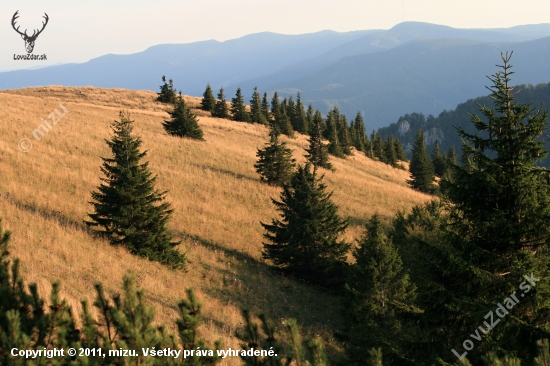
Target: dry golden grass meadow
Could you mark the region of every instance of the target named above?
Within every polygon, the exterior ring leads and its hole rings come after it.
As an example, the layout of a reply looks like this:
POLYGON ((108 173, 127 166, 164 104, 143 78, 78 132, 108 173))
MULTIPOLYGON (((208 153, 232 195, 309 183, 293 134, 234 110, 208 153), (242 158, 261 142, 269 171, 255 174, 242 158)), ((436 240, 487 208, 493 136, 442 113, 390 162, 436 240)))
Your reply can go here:
MULTIPOLYGON (((280 189, 261 183, 254 169, 256 149, 264 145, 268 132, 265 126, 212 118, 196 109, 206 142, 167 136, 161 124, 167 117, 168 106, 155 102, 156 94, 152 92, 84 87, 74 88, 52 86, 0 91, 0 163, 2 175, 0 182, 0 215, 4 229, 12 231, 11 256, 20 258, 26 283, 36 282, 42 296, 47 298, 53 280, 61 280, 63 295, 78 313, 82 298, 94 299, 93 284, 100 280, 111 294, 120 292, 124 273, 134 272, 138 287, 143 288, 150 303, 156 310, 156 320, 174 329, 177 301, 185 296, 185 288, 194 288, 203 304, 204 325, 199 329, 206 341, 222 340, 224 348, 239 348, 239 342, 233 334, 242 324, 240 308, 249 308, 255 313, 264 312, 278 324, 286 317, 296 317, 304 334, 324 337, 329 355, 336 359, 342 350, 330 331, 341 327, 341 308, 337 299, 301 283, 276 274, 261 260, 262 232, 260 221, 267 222, 277 215, 270 198, 278 198, 280 189), (157 189, 169 191, 167 198, 174 210, 169 226, 176 238, 183 240, 179 249, 188 253, 189 272, 174 271, 153 262, 132 255, 90 235, 82 221, 91 210, 90 195, 100 182, 101 157, 111 154, 104 140, 110 138, 110 126, 121 110, 128 110, 135 123, 134 131, 141 136, 151 172, 158 175, 157 189), (69 111, 39 142, 30 135, 55 109, 62 112, 60 103, 69 111), (30 139, 33 144, 31 151, 21 152, 17 142, 24 138, 30 139)), ((325 182, 334 193, 333 199, 340 206, 340 214, 352 220, 344 238, 351 241, 360 236, 366 219, 376 211, 389 219, 399 210, 406 210, 431 198, 407 188, 408 173, 369 159, 359 152, 345 160, 332 158, 336 172, 326 172, 325 182)), ((298 161, 303 163, 307 137, 299 135, 296 139, 286 139, 298 161)), ((194 107, 199 106, 200 98, 184 97, 194 107)), ((238 365, 240 360, 227 358, 224 365, 238 365)))

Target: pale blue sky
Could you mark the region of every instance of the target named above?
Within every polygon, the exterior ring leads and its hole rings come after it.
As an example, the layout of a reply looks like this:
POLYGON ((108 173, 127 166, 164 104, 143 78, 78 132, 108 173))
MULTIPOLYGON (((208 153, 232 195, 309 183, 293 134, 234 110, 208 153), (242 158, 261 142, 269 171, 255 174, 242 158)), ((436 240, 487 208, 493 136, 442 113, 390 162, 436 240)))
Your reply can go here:
POLYGON ((13 61, 13 53, 24 54, 24 43, 11 27, 11 18, 17 9, 20 14, 19 23, 22 29, 40 27, 44 11, 48 13, 51 21, 36 43, 34 54, 48 54, 48 64, 72 62, 81 62, 109 53, 123 54, 139 52, 152 45, 164 43, 185 43, 209 39, 226 40, 257 32, 268 31, 286 34, 308 33, 328 29, 342 32, 365 29, 387 29, 403 21, 419 21, 447 25, 459 28, 484 28, 507 27, 523 24, 550 23, 550 0, 476 0, 342 0, 338 1, 328 0, 164 0, 157 1, 137 0, 54 1, 3 0, 0 4, 0 70, 5 70, 47 64, 39 62, 13 61))

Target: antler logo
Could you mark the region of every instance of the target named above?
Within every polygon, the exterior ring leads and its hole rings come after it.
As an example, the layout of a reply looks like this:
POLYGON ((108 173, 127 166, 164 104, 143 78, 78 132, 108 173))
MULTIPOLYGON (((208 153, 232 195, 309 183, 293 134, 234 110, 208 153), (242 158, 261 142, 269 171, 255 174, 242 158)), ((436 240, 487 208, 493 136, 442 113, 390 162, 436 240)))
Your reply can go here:
POLYGON ((43 31, 47 24, 49 19, 48 15, 45 12, 45 22, 42 22, 43 25, 41 30, 34 30, 32 36, 27 35, 27 30, 23 33, 19 31, 19 25, 16 29, 16 20, 19 16, 17 10, 12 18, 12 26, 17 33, 21 35, 22 39, 25 41, 25 45, 26 49, 29 54, 33 51, 36 40, 39 34, 43 31))

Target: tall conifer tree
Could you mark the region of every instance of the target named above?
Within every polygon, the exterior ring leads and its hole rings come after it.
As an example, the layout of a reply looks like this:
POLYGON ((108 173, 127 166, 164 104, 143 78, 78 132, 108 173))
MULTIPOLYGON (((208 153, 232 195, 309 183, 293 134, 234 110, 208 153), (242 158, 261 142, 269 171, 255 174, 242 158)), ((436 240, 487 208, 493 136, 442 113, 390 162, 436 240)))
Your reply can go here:
POLYGON ((338 125, 340 117, 339 111, 337 107, 334 107, 333 109, 328 112, 327 117, 325 122, 326 124, 326 129, 323 130, 324 135, 322 136, 326 139, 330 141, 330 138, 334 130, 335 131, 337 136, 338 126, 338 125))
POLYGON ((157 98, 158 101, 165 103, 174 103, 176 99, 176 91, 173 84, 173 80, 171 79, 170 79, 168 84, 166 81, 166 77, 162 76, 163 85, 160 88, 160 93, 157 93, 158 97, 157 98))
POLYGON ((298 91, 296 103, 294 107, 293 114, 292 125, 294 130, 303 134, 307 134, 309 129, 308 125, 308 121, 303 103, 302 103, 300 94, 298 91))
POLYGON ((407 237, 403 248, 410 248, 416 255, 410 260, 418 278, 419 292, 424 294, 422 305, 425 314, 420 321, 424 325, 427 342, 423 342, 428 348, 455 350, 438 355, 446 362, 457 362, 457 357, 464 355, 474 364, 482 364, 482 355, 489 351, 526 360, 537 354, 532 341, 550 335, 550 313, 547 308, 550 295, 550 258, 548 251, 550 240, 550 187, 548 170, 538 167, 537 163, 547 154, 541 137, 546 129, 548 112, 515 101, 513 89, 510 84, 509 55, 502 55, 503 61, 500 71, 490 78, 493 84, 491 88, 494 107, 480 106, 482 117, 470 115, 477 133, 469 133, 461 128, 456 128, 462 140, 464 154, 469 155, 471 163, 464 167, 452 165, 452 179, 442 179, 443 205, 442 212, 446 213, 441 224, 431 225, 432 229, 418 231, 419 238, 407 237), (474 347, 470 347, 463 339, 470 339, 474 347), (439 228, 440 234, 432 228, 439 228))
POLYGON ((277 133, 281 133, 286 135, 290 137, 294 137, 294 132, 291 124, 290 119, 286 113, 286 100, 283 104, 279 102, 279 97, 277 92, 275 92, 272 98, 271 105, 271 114, 273 118, 272 122, 272 129, 277 133))
POLYGON ((371 134, 370 142, 366 155, 372 159, 374 159, 376 158, 375 149, 377 141, 377 135, 375 130, 373 129, 372 133, 371 134))
MULTIPOLYGON (((313 124, 313 120, 315 113, 311 104, 310 104, 307 109, 306 114, 307 124, 308 128, 306 133, 309 134, 311 133, 313 124)), ((322 120, 321 122, 321 130, 325 129, 324 128, 324 124, 322 120)))
POLYGON ((262 98, 261 109, 266 119, 266 123, 269 123, 270 119, 270 111, 268 99, 267 94, 265 91, 262 98))
POLYGON ((227 105, 226 97, 225 96, 223 87, 221 87, 219 92, 217 96, 217 100, 212 115, 213 117, 222 118, 228 119, 230 117, 229 113, 229 109, 227 105))
POLYGON ((250 117, 251 121, 257 123, 266 124, 267 122, 266 116, 262 110, 262 103, 260 95, 256 87, 255 86, 254 90, 250 104, 251 108, 250 109, 250 117))
POLYGON ((296 119, 295 112, 296 104, 294 100, 292 95, 291 95, 288 100, 285 111, 291 122, 291 126, 293 127, 293 131, 295 129, 296 119))
POLYGON ((410 364, 404 360, 407 346, 415 339, 413 328, 403 323, 403 317, 420 312, 414 305, 416 297, 416 287, 410 280, 397 250, 390 238, 386 238, 384 225, 380 216, 375 214, 370 219, 366 225, 365 233, 353 251, 355 264, 350 267, 347 285, 346 309, 345 313, 349 328, 348 357, 353 365, 363 365, 372 347, 381 347, 385 356, 385 360, 390 364, 410 364))
POLYGON ((203 92, 203 97, 201 101, 201 109, 212 113, 214 109, 216 103, 216 99, 214 97, 213 92, 209 83, 208 83, 204 93, 203 92))
POLYGON ((258 161, 254 166, 261 178, 261 180, 273 185, 283 186, 289 182, 292 175, 295 164, 295 161, 292 157, 292 150, 286 147, 286 143, 280 141, 276 130, 270 129, 270 140, 263 149, 258 149, 257 153, 258 161))
POLYGON ((443 176, 446 170, 446 157, 443 153, 441 149, 441 147, 438 140, 436 140, 434 146, 434 148, 432 154, 432 161, 434 168, 435 176, 436 174, 439 178, 443 176))
POLYGON ((110 158, 102 158, 103 164, 101 171, 105 175, 100 186, 92 194, 94 212, 88 215, 91 220, 85 222, 89 227, 96 228, 102 234, 106 236, 113 245, 124 245, 133 253, 179 268, 184 267, 186 262, 185 255, 177 251, 174 247, 180 242, 173 242, 171 235, 168 231, 166 225, 173 211, 165 200, 166 192, 157 191, 154 187, 157 178, 152 176, 147 163, 141 163, 147 152, 140 152, 141 138, 133 136, 133 122, 128 115, 121 112, 119 116, 120 121, 115 121, 112 125, 113 135, 111 141, 105 140, 114 155, 110 158))
POLYGON ((385 138, 386 139, 384 143, 384 161, 385 163, 395 167, 397 166, 397 154, 395 150, 394 136, 390 135, 385 138))
POLYGON ((322 117, 321 113, 317 110, 313 118, 312 124, 310 128, 311 132, 309 139, 309 147, 310 148, 306 149, 307 154, 305 156, 308 161, 313 165, 314 169, 319 167, 332 170, 333 169, 332 165, 329 160, 328 147, 322 142, 322 117))
MULTIPOLYGON (((287 112, 288 106, 288 101, 286 97, 284 97, 280 104, 280 107, 281 113, 286 113, 288 117, 289 116, 291 115, 287 112)), ((292 99, 292 96, 291 97, 292 99)))
POLYGON ((408 160, 407 158, 405 149, 399 138, 395 137, 394 138, 394 144, 397 158, 399 161, 403 161, 407 162, 408 160))
POLYGON ((274 265, 309 281, 329 286, 339 284, 342 279, 343 268, 350 245, 338 238, 348 225, 348 221, 340 218, 337 213, 338 207, 331 201, 332 193, 326 192, 326 186, 322 181, 323 176, 317 177, 315 170, 311 170, 311 166, 308 162, 305 166, 299 166, 297 170, 293 175, 290 184, 284 186, 279 201, 272 199, 280 214, 281 218, 272 220, 271 224, 262 224, 267 233, 263 235, 267 241, 264 245, 263 258, 273 261, 274 265))
POLYGON ((366 133, 364 122, 362 116, 359 111, 356 116, 355 120, 352 121, 351 130, 351 135, 353 146, 359 151, 366 152, 368 143, 368 137, 366 133))
POLYGON ((352 151, 351 149, 352 145, 352 141, 350 137, 349 127, 347 123, 346 115, 340 115, 338 122, 338 139, 343 152, 346 155, 352 155, 352 151))
POLYGON ((329 112, 326 121, 326 130, 323 131, 325 138, 329 141, 328 150, 330 154, 340 158, 346 158, 339 139, 340 114, 338 108, 334 106, 334 109, 329 112))
POLYGON ((372 154, 374 158, 376 158, 381 161, 384 162, 386 161, 384 149, 384 144, 381 135, 375 134, 377 133, 373 130, 371 137, 372 150, 372 154))
POLYGON ((453 164, 457 164, 457 156, 456 151, 454 146, 451 146, 447 154, 447 165, 453 164))
POLYGON ((435 176, 433 164, 428 154, 423 129, 418 129, 412 151, 412 157, 409 169, 411 174, 411 179, 407 181, 410 185, 413 188, 426 193, 433 193, 435 188, 433 183, 435 176))
POLYGON ((232 98, 231 105, 231 112, 233 121, 246 122, 250 122, 250 117, 248 112, 246 109, 244 102, 244 98, 240 87, 238 87, 234 98, 232 98))
POLYGON ((280 134, 282 133, 282 130, 279 124, 281 111, 280 103, 279 99, 278 94, 279 93, 275 92, 274 93, 271 100, 270 107, 270 113, 271 119, 269 120, 271 128, 275 133, 280 134))
POLYGON ((446 156, 445 157, 445 166, 446 168, 444 173, 443 176, 444 179, 451 180, 453 179, 453 165, 457 165, 458 164, 457 159, 457 155, 454 146, 451 146, 446 156))

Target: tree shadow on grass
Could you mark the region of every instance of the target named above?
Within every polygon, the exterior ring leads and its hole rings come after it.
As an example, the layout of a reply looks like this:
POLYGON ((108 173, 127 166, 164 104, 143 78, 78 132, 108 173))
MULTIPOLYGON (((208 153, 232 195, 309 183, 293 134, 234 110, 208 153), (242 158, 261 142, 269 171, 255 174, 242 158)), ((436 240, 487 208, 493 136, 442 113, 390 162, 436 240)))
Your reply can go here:
POLYGON ((213 284, 201 286, 201 291, 211 298, 215 298, 225 305, 233 305, 240 309, 249 309, 254 314, 264 313, 269 318, 280 325, 282 319, 296 318, 302 329, 302 334, 319 334, 327 341, 331 353, 335 354, 339 353, 334 344, 334 333, 342 330, 342 306, 340 298, 330 294, 319 288, 311 286, 295 278, 287 276, 266 263, 238 250, 227 248, 220 244, 196 235, 178 232, 179 236, 183 237, 211 251, 218 252, 220 262, 228 262, 229 265, 221 267, 202 264, 202 269, 199 262, 198 271, 202 270, 204 279, 210 272, 215 279, 213 284))
POLYGON ((33 202, 29 203, 20 201, 16 199, 9 195, 9 191, 5 193, 0 195, 0 199, 2 199, 14 205, 18 208, 29 213, 36 214, 48 220, 52 220, 57 222, 63 226, 68 226, 84 231, 88 231, 87 227, 83 221, 79 221, 73 220, 67 217, 63 212, 54 210, 48 210, 44 208, 39 206, 33 202))
POLYGON ((257 179, 241 174, 231 171, 211 166, 198 164, 191 163, 191 165, 217 173, 224 175, 230 176, 237 179, 242 180, 247 180, 255 182, 260 182, 259 178, 257 179))

